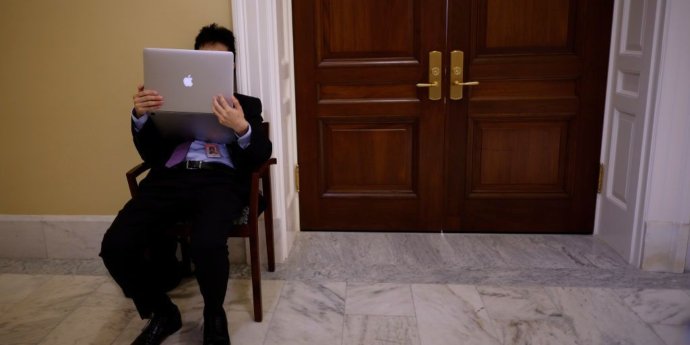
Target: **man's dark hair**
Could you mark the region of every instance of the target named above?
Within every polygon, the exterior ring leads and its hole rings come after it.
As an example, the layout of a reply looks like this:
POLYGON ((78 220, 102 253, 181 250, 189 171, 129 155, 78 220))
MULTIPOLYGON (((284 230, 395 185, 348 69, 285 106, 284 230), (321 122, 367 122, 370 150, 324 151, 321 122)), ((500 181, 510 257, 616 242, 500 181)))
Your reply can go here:
POLYGON ((195 40, 194 49, 197 50, 202 46, 206 44, 220 43, 226 46, 230 52, 235 53, 235 40, 233 32, 224 27, 220 26, 215 23, 209 25, 202 28, 197 36, 195 40))

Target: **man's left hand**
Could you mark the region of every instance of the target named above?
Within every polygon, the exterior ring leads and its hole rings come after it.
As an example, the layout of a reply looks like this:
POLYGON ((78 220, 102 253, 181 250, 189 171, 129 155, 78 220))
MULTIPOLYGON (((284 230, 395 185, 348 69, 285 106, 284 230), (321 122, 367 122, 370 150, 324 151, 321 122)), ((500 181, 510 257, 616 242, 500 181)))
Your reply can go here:
POLYGON ((248 130, 249 124, 246 120, 241 106, 238 100, 233 95, 232 100, 232 104, 231 106, 222 95, 218 95, 213 98, 213 111, 221 124, 232 129, 240 136, 244 135, 248 130))

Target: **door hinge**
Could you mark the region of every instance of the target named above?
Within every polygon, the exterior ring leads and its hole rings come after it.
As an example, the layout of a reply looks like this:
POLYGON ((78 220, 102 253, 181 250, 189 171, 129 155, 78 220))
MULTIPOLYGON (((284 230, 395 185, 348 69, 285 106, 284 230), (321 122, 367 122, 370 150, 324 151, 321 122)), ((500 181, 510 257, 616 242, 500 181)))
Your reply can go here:
POLYGON ((294 171, 294 180, 295 190, 298 194, 300 190, 299 181, 299 165, 297 164, 295 164, 294 171))
POLYGON ((597 193, 599 194, 601 193, 603 188, 604 172, 605 168, 603 163, 600 163, 598 180, 597 193))

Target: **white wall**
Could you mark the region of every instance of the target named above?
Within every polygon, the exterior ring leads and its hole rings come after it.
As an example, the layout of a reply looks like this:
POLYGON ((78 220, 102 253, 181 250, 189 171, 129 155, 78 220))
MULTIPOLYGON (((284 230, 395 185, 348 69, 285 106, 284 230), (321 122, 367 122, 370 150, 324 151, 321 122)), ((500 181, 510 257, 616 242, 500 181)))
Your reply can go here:
POLYGON ((642 263, 642 268, 646 270, 674 272, 683 272, 690 262, 688 241, 690 237, 690 94, 688 84, 690 77, 690 64, 687 59, 690 54, 690 23, 687 19, 690 15, 690 0, 667 0, 666 9, 656 107, 654 114, 654 127, 652 141, 646 207, 644 217, 645 230, 642 263))

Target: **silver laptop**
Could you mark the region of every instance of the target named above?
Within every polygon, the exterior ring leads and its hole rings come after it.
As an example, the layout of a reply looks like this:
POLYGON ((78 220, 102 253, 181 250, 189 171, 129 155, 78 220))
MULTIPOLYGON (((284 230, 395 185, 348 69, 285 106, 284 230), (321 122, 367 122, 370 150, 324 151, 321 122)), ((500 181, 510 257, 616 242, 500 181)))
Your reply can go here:
POLYGON ((143 53, 144 57, 144 84, 146 89, 156 90, 164 99, 164 105, 150 116, 164 135, 180 137, 218 143, 229 143, 237 138, 232 130, 220 124, 212 111, 212 100, 215 95, 221 94, 228 100, 232 98, 234 87, 234 56, 232 52, 196 50, 145 48, 143 53))

